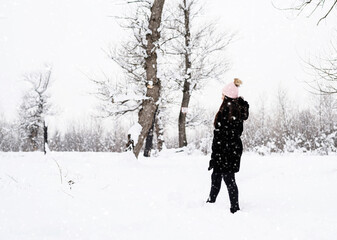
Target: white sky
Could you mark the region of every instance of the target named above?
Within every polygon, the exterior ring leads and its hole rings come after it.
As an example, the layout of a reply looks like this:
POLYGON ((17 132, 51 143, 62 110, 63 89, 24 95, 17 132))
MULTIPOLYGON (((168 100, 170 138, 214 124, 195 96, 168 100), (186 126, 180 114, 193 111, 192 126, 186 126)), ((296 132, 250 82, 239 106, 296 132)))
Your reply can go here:
MULTIPOLYGON (((125 7, 119 4, 123 0, 1 0, 0 5, 0 84, 1 88, 0 105, 0 110, 7 118, 14 118, 23 88, 22 77, 24 73, 39 69, 46 63, 52 64, 54 82, 51 89, 53 100, 61 111, 59 121, 69 121, 78 119, 90 113, 94 103, 94 97, 88 93, 94 90, 85 74, 99 76, 104 72, 108 75, 120 74, 120 70, 107 58, 102 49, 107 49, 109 45, 120 40, 124 33, 109 15, 117 15, 124 11, 125 7)), ((207 0, 205 14, 213 19, 217 19, 221 30, 239 31, 238 40, 229 47, 228 57, 232 62, 233 68, 226 76, 226 82, 230 82, 234 76, 243 79, 244 84, 240 90, 242 95, 253 105, 262 97, 272 104, 277 87, 281 85, 289 90, 290 95, 303 106, 307 102, 306 95, 302 81, 308 79, 308 75, 304 72, 302 58, 306 59, 311 55, 316 55, 327 49, 330 42, 337 35, 332 25, 337 21, 336 11, 331 14, 327 20, 316 26, 317 21, 322 12, 308 19, 303 14, 299 17, 290 19, 288 12, 278 10, 273 7, 270 0, 249 1, 239 0, 232 1, 226 0, 207 0)), ((213 83, 209 85, 201 99, 204 103, 219 107, 222 86, 213 83)), ((290 4, 293 0, 282 1, 274 0, 274 3, 290 4)))

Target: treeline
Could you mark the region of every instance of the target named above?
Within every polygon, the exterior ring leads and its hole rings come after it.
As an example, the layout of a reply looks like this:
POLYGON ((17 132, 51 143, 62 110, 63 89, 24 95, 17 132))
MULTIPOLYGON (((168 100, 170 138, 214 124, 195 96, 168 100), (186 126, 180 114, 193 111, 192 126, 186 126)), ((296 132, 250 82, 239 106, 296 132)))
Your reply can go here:
MULTIPOLYGON (((108 131, 104 130, 102 122, 95 122, 97 123, 86 126, 81 124, 75 125, 67 129, 64 133, 57 130, 48 136, 48 146, 51 151, 67 151, 90 152, 119 152, 124 151, 126 143, 127 129, 118 126, 112 130, 108 131)), ((9 152, 11 151, 16 152, 20 151, 24 152, 35 151, 43 151, 43 138, 42 133, 38 133, 37 137, 34 141, 37 147, 34 151, 28 143, 27 145, 27 139, 23 137, 19 122, 10 123, 3 118, 0 121, 0 151, 9 152)))
POLYGON ((322 154, 326 154, 337 151, 337 103, 334 95, 312 95, 312 102, 309 108, 300 110, 293 101, 289 100, 286 90, 279 90, 273 111, 266 111, 266 102, 262 101, 257 112, 252 113, 249 120, 245 125, 245 130, 243 134, 243 140, 247 150, 257 152, 261 154, 285 152, 310 152, 314 151, 322 154))
POLYGON ((336 113, 333 114, 333 109, 320 109, 292 110, 286 116, 279 112, 278 114, 265 115, 261 112, 251 114, 250 119, 245 125, 245 130, 243 134, 243 142, 247 151, 257 152, 263 155, 271 153, 296 152, 316 152, 320 154, 328 154, 332 152, 337 152, 337 128, 336 113))
MULTIPOLYGON (((244 123, 244 130, 242 138, 245 151, 256 152, 263 155, 273 153, 296 152, 316 152, 320 154, 328 154, 337 151, 337 101, 333 95, 327 95, 313 96, 313 102, 310 108, 306 109, 298 109, 296 105, 289 100, 285 91, 279 91, 276 102, 272 108, 268 107, 266 101, 261 101, 259 106, 253 111, 251 111, 249 119, 244 123)), ((120 124, 123 120, 115 121, 114 127, 110 129, 105 126, 100 121, 96 120, 87 125, 81 124, 74 124, 63 133, 55 131, 49 135, 49 147, 51 151, 110 152, 119 152, 124 151, 127 140, 128 127, 120 124)), ((189 143, 185 150, 191 152, 197 149, 206 154, 210 153, 213 135, 212 117, 216 113, 211 113, 209 109, 209 113, 204 113, 199 117, 200 121, 194 123, 194 126, 189 126, 188 137, 189 143)), ((20 132, 20 123, 11 123, 2 118, 0 119, 0 151, 33 151, 20 132)), ((172 134, 172 131, 176 131, 169 121, 164 124, 164 143, 167 148, 178 148, 179 144, 177 134, 172 134)), ((36 142, 39 151, 42 151, 43 139, 41 136, 36 142)), ((156 150, 156 145, 154 140, 153 150, 156 150)))
MULTIPOLYGON (((314 152, 320 154, 328 154, 333 152, 337 152, 337 101, 335 95, 312 95, 311 104, 306 109, 300 109, 294 101, 289 98, 287 91, 283 89, 279 89, 275 99, 269 101, 265 101, 266 98, 262 98, 257 106, 250 106, 254 110, 250 112, 250 117, 244 124, 244 129, 242 137, 242 141, 244 145, 244 151, 252 152, 256 152, 262 155, 274 153, 299 152, 303 153, 308 152, 314 152)), ((194 129, 189 131, 190 135, 188 148, 188 152, 194 149, 198 149, 207 154, 211 152, 211 147, 213 135, 212 116, 216 113, 208 114, 208 120, 198 126, 194 129)), ((178 146, 174 139, 168 139, 170 146, 178 146)))
MULTIPOLYGON (((275 99, 271 101, 265 101, 265 99, 261 99, 260 103, 251 111, 249 119, 244 124, 244 129, 242 137, 242 141, 244 145, 244 151, 251 152, 256 152, 262 155, 274 153, 281 153, 298 152, 302 153, 309 152, 314 152, 320 154, 327 154, 337 152, 337 101, 335 95, 312 95, 310 106, 304 109, 299 109, 296 103, 289 98, 287 91, 283 89, 279 89, 275 99), (268 106, 269 102, 272 106, 268 106)), ((207 125, 199 125, 196 129, 190 131, 190 136, 189 141, 188 150, 199 149, 206 154, 210 153, 213 135, 212 117, 208 119, 207 125)))

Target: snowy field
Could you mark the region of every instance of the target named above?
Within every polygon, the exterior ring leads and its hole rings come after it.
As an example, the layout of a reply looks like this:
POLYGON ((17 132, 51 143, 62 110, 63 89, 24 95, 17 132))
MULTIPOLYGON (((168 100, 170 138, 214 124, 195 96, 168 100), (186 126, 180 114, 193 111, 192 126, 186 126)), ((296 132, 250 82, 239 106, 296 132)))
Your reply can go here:
POLYGON ((216 204, 205 204, 210 188, 210 174, 207 170, 209 156, 204 156, 199 154, 189 155, 168 150, 159 157, 146 159, 142 157, 137 161, 125 153, 51 153, 46 157, 39 153, 0 153, 0 239, 6 240, 73 239, 122 240, 159 240, 254 239, 258 240, 265 239, 304 239, 337 239, 337 156, 276 155, 262 157, 257 155, 243 154, 241 170, 237 176, 240 198, 241 211, 233 215, 229 211, 229 200, 224 183, 216 204), (63 171, 61 175, 55 160, 63 171))

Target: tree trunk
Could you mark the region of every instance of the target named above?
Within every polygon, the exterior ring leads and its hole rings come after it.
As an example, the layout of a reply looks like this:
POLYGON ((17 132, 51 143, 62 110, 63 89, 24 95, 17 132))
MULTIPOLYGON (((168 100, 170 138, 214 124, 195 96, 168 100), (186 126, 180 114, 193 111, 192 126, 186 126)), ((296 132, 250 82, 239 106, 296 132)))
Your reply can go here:
POLYGON ((157 148, 159 152, 162 150, 164 142, 163 133, 163 126, 161 120, 160 114, 160 110, 158 109, 155 120, 155 130, 157 138, 157 148))
POLYGON ((43 140, 44 138, 43 143, 43 149, 45 155, 46 153, 46 146, 48 143, 48 128, 45 123, 45 121, 43 121, 43 134, 44 132, 43 136, 43 140))
POLYGON ((187 146, 186 129, 186 116, 189 104, 191 93, 190 95, 191 75, 191 70, 190 47, 190 11, 187 7, 186 0, 183 1, 184 5, 184 9, 185 29, 185 49, 186 49, 184 54, 185 56, 185 76, 183 88, 183 95, 180 112, 179 115, 178 125, 178 129, 179 133, 178 132, 179 140, 179 147, 182 147, 187 146))
POLYGON ((150 129, 148 134, 146 138, 144 153, 144 157, 149 157, 151 156, 151 152, 153 145, 153 125, 150 129))
POLYGON ((190 84, 185 78, 184 86, 182 104, 181 102, 181 107, 179 115, 178 127, 179 131, 179 147, 182 147, 187 146, 186 127, 186 116, 190 98, 190 94, 189 90, 190 86, 190 84))
POLYGON ((157 106, 160 95, 161 85, 160 80, 157 76, 157 62, 156 45, 155 45, 160 38, 160 34, 158 30, 160 28, 162 12, 165 0, 155 0, 151 8, 151 15, 149 21, 149 29, 151 33, 146 34, 147 46, 146 51, 147 55, 145 58, 145 63, 147 83, 147 90, 146 95, 147 99, 143 101, 141 109, 138 115, 138 123, 142 126, 142 130, 139 136, 138 141, 134 149, 134 153, 137 158, 142 147, 145 139, 152 125, 153 119, 158 106, 157 106))
POLYGON ((152 124, 152 125, 150 129, 146 138, 144 153, 144 157, 149 157, 151 156, 151 152, 153 145, 153 141, 154 129, 156 114, 155 114, 152 124))

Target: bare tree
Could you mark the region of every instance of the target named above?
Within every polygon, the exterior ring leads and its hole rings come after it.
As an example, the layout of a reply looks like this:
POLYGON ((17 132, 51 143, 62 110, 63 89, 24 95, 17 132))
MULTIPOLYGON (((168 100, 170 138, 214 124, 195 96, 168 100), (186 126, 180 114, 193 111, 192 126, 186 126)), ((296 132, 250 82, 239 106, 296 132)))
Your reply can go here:
POLYGON ((46 125, 45 118, 50 108, 50 104, 48 100, 49 96, 47 92, 50 82, 51 75, 52 69, 48 65, 45 70, 25 75, 25 81, 29 83, 30 87, 25 94, 22 102, 20 106, 20 110, 19 114, 20 120, 20 132, 22 143, 22 150, 29 151, 34 151, 41 150, 45 151, 45 145, 46 143, 44 139, 46 129, 46 125))
POLYGON ((96 96, 102 101, 100 107, 104 117, 115 117, 137 112, 140 110, 142 102, 145 98, 147 80, 146 82, 145 60, 144 56, 146 56, 146 35, 148 31, 149 12, 152 4, 148 1, 141 1, 124 2, 127 4, 132 3, 136 4, 135 12, 131 13, 124 17, 118 16, 116 18, 121 27, 130 32, 131 36, 128 40, 121 43, 116 47, 112 48, 107 51, 107 55, 123 70, 125 74, 123 79, 112 79, 105 75, 103 80, 98 80, 90 78, 97 86, 96 96))
MULTIPOLYGON (((98 95, 103 102, 102 109, 106 116, 121 116, 127 114, 138 113, 138 122, 142 127, 142 131, 139 137, 140 141, 133 139, 137 143, 134 149, 134 153, 138 157, 139 152, 142 147, 144 139, 151 131, 155 117, 160 104, 159 98, 161 89, 161 82, 157 75, 157 52, 162 44, 161 39, 160 27, 164 0, 157 0, 153 1, 145 0, 138 0, 136 1, 127 1, 124 3, 135 5, 134 12, 125 17, 116 17, 121 27, 131 32, 132 37, 118 47, 110 51, 108 54, 114 62, 118 64, 125 72, 126 79, 117 83, 107 78, 103 81, 95 81, 98 86, 98 95)), ((147 139, 152 142, 152 137, 147 139)))
POLYGON ((134 148, 134 153, 137 158, 140 151, 152 125, 156 111, 157 111, 160 97, 161 87, 161 81, 157 74, 157 52, 160 46, 160 38, 161 40, 160 28, 163 9, 165 0, 156 0, 152 1, 144 0, 126 2, 137 4, 136 14, 131 17, 126 17, 120 18, 122 26, 132 31, 134 39, 123 44, 121 48, 111 52, 110 56, 127 74, 131 84, 131 90, 135 94, 130 94, 124 95, 124 100, 122 95, 118 93, 118 88, 113 89, 105 88, 107 86, 103 81, 100 88, 100 95, 113 103, 118 106, 122 106, 122 110, 114 110, 111 114, 124 114, 128 112, 133 112, 138 111, 138 122, 142 128, 137 143, 134 148), (128 103, 132 103, 131 108, 128 103))
POLYGON ((306 64, 310 71, 313 75, 314 79, 313 81, 307 81, 307 83, 314 93, 325 94, 337 94, 337 49, 333 44, 330 51, 333 52, 328 54, 327 53, 328 57, 317 57, 315 61, 307 61, 306 64))
POLYGON ((147 45, 146 49, 145 64, 147 87, 146 95, 147 99, 142 102, 142 106, 138 114, 138 122, 142 127, 141 133, 138 138, 138 141, 134 149, 134 153, 137 158, 141 149, 145 138, 148 133, 151 127, 153 119, 158 107, 158 101, 160 97, 161 86, 161 82, 157 75, 157 48, 156 44, 160 38, 160 34, 159 29, 161 22, 161 18, 165 0, 154 0, 153 4, 151 8, 151 15, 149 19, 149 23, 148 27, 149 31, 146 35, 147 45))
POLYGON ((187 146, 186 129, 186 118, 193 90, 201 89, 205 84, 206 80, 213 78, 218 79, 228 68, 228 63, 221 54, 232 40, 233 35, 227 34, 222 34, 217 32, 215 23, 208 23, 201 27, 193 27, 197 17, 201 15, 202 7, 199 7, 196 0, 180 0, 178 7, 172 10, 170 23, 166 27, 172 30, 174 36, 177 36, 170 42, 170 46, 165 52, 177 57, 177 61, 174 63, 178 68, 173 67, 172 76, 178 84, 179 88, 182 93, 181 107, 180 107, 178 123, 179 139, 179 147, 187 146))
POLYGON ((308 16, 310 17, 313 13, 320 9, 324 12, 323 16, 318 20, 317 25, 323 20, 327 18, 332 11, 333 11, 337 4, 337 0, 328 0, 330 1, 322 0, 296 0, 293 7, 285 8, 281 9, 286 10, 297 11, 299 15, 300 14, 305 10, 307 9, 309 12, 308 16))

